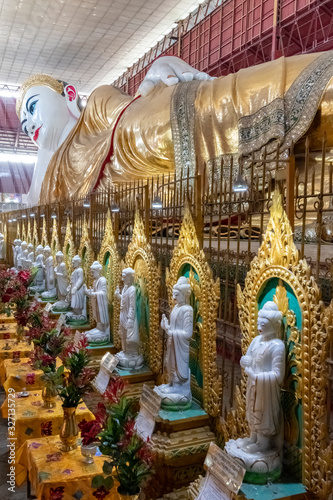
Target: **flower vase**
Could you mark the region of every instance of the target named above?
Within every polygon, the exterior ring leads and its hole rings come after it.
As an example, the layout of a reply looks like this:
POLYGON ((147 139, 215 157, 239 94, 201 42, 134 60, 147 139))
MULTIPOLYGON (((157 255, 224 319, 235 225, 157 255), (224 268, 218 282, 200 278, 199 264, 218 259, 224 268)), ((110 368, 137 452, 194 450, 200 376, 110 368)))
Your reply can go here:
POLYGON ((81 445, 81 454, 85 457, 85 461, 83 461, 87 464, 93 464, 94 462, 94 458, 93 458, 96 453, 97 449, 97 445, 96 443, 92 443, 88 445, 81 445))
POLYGON ((79 433, 78 426, 76 420, 76 407, 64 407, 63 405, 64 418, 62 426, 60 430, 60 439, 63 444, 61 450, 65 452, 73 450, 77 448, 77 440, 79 433))
POLYGON ((137 500, 139 498, 140 492, 140 490, 137 494, 133 495, 123 494, 119 491, 121 487, 120 486, 117 488, 118 500, 137 500))
POLYGON ((21 325, 17 324, 16 331, 16 343, 18 344, 23 342, 24 338, 24 327, 21 325))
POLYGON ((43 404, 42 408, 48 409, 55 408, 56 406, 56 399, 57 393, 55 387, 49 384, 45 384, 43 388, 42 393, 43 404))

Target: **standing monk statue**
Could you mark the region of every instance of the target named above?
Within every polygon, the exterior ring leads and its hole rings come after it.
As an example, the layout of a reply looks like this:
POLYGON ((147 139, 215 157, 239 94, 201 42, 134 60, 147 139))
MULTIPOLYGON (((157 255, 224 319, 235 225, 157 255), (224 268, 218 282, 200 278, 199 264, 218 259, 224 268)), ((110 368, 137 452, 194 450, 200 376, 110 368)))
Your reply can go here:
POLYGON ((77 254, 72 260, 73 271, 70 279, 70 283, 67 289, 67 293, 69 293, 71 304, 72 312, 66 313, 66 321, 70 324, 78 325, 87 323, 86 308, 86 301, 84 281, 84 275, 83 270, 81 266, 81 259, 77 254))
POLYGON ((282 314, 274 302, 268 300, 258 314, 257 328, 259 334, 252 341, 246 354, 241 359, 240 363, 247 376, 246 409, 246 416, 250 431, 249 437, 228 441, 225 448, 230 455, 241 460, 248 471, 270 473, 272 478, 277 478, 281 472, 281 455, 283 443, 283 415, 281 405, 281 389, 285 373, 285 358, 286 354, 284 342, 279 338, 281 331, 282 314))
POLYGON ((107 293, 107 282, 105 277, 101 276, 102 266, 97 260, 90 266, 93 280, 94 280, 92 289, 86 288, 85 293, 90 298, 92 309, 93 317, 97 324, 95 328, 85 333, 85 335, 89 343, 108 343, 110 340, 110 332, 109 307, 107 293))
POLYGON ((122 277, 124 285, 122 292, 120 293, 119 288, 116 289, 115 296, 120 302, 120 321, 119 330, 122 346, 122 351, 116 354, 119 360, 119 367, 135 370, 141 368, 143 364, 143 356, 139 353, 140 345, 139 327, 138 323, 136 307, 136 290, 134 284, 135 271, 131 268, 127 268, 122 271, 122 277))

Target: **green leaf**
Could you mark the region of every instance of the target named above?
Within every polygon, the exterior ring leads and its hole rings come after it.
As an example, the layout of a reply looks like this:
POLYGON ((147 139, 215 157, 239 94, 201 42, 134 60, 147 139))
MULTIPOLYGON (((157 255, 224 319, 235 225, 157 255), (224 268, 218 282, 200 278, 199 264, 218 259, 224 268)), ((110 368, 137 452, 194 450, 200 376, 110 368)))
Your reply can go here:
POLYGON ((114 480, 112 476, 108 476, 108 477, 104 479, 104 486, 106 490, 111 490, 111 489, 114 485, 114 480))
POLYGON ((99 488, 103 485, 104 481, 104 477, 101 475, 97 475, 99 476, 95 476, 92 480, 91 487, 94 488, 99 488))
POLYGON ((104 460, 103 469, 103 473, 107 475, 108 475, 112 474, 113 466, 113 464, 109 462, 105 461, 104 460))

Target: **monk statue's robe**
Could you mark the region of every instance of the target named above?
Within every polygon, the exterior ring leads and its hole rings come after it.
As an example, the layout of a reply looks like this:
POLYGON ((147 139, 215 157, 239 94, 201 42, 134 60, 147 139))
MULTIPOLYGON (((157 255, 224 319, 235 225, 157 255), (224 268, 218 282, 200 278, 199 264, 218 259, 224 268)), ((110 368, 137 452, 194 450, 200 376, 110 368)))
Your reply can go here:
POLYGON ((211 81, 196 81, 180 83, 171 88, 160 83, 147 97, 134 98, 111 86, 101 86, 92 93, 78 122, 64 142, 51 158, 42 186, 40 201, 43 204, 79 196, 84 197, 96 188, 103 188, 111 183, 144 179, 153 175, 172 173, 204 173, 209 177, 213 162, 222 158, 226 162, 250 155, 267 145, 269 153, 273 154, 279 144, 280 152, 285 151, 309 129, 322 100, 326 103, 323 109, 331 117, 333 113, 331 100, 324 96, 332 90, 333 62, 333 51, 280 59, 242 70, 235 74, 220 77, 211 81))

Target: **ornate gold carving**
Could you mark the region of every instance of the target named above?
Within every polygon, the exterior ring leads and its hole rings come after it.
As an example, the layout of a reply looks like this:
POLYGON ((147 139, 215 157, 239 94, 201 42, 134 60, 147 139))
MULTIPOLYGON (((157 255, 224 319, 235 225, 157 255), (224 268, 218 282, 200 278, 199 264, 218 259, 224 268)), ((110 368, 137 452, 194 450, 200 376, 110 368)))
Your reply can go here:
POLYGON ((59 239, 58 232, 57 222, 55 218, 53 218, 53 223, 51 241, 51 251, 54 258, 55 258, 56 253, 60 250, 60 243, 59 239))
POLYGON ((90 267, 94 261, 94 254, 91 243, 89 233, 88 225, 86 219, 84 220, 78 253, 82 261, 82 267, 84 274, 86 286, 92 286, 92 280, 90 271, 90 267))
POLYGON ((34 245, 34 251, 38 245, 38 236, 37 225, 36 218, 34 218, 33 230, 32 239, 31 243, 34 245))
MULTIPOLYGON (((20 224, 17 220, 17 230, 16 237, 17 239, 21 239, 20 226, 20 224)), ((23 238, 22 241, 24 241, 23 238)))
MULTIPOLYGON (((246 353, 250 343, 256 333, 258 298, 266 283, 272 278, 278 278, 291 287, 298 301, 302 314, 301 340, 292 311, 288 309, 286 313, 286 320, 291 330, 289 342, 293 342, 293 348, 289 353, 290 357, 286 362, 293 363, 298 369, 297 380, 299 389, 294 396, 302 399, 303 421, 302 461, 303 465, 302 482, 310 491, 322 499, 326 498, 329 485, 329 468, 332 463, 332 446, 328 446, 327 425, 325 418, 327 414, 326 402, 328 385, 326 360, 328 352, 329 339, 327 331, 322 326, 322 305, 320 299, 320 292, 314 279, 310 274, 310 269, 305 259, 301 261, 293 239, 292 230, 286 214, 283 210, 280 193, 274 192, 270 218, 257 258, 253 259, 250 270, 247 275, 243 292, 238 284, 237 294, 240 324, 243 335, 242 342, 242 353, 246 353), (300 385, 300 378, 304 379, 300 385)), ((242 376, 241 388, 240 416, 245 416, 245 376, 242 376)), ((280 289, 276 294, 276 300, 286 308, 284 292, 280 289)))
POLYGON ((107 280, 108 292, 108 300, 112 307, 112 315, 110 320, 112 325, 113 339, 114 346, 119 349, 121 348, 121 340, 119 334, 119 326, 120 302, 114 298, 114 294, 117 287, 120 286, 121 276, 121 272, 120 261, 114 237, 110 212, 108 210, 104 236, 98 258, 99 262, 103 265, 103 271, 107 280), (105 268, 107 256, 109 254, 109 260, 106 268, 105 268))
POLYGON ((25 221, 23 221, 22 224, 22 236, 21 240, 24 241, 26 241, 27 237, 26 232, 25 221))
POLYGON ((169 270, 167 270, 166 277, 170 307, 173 305, 172 292, 173 287, 181 274, 183 268, 187 263, 195 270, 199 278, 199 282, 195 279, 194 272, 190 273, 189 279, 196 298, 199 302, 199 308, 198 313, 201 318, 201 328, 200 326, 203 379, 203 406, 206 412, 213 416, 219 415, 220 407, 220 398, 222 390, 221 378, 218 374, 216 360, 216 325, 217 311, 220 294, 220 286, 219 279, 214 280, 210 266, 209 266, 204 253, 200 246, 195 227, 189 208, 186 207, 183 221, 181 227, 178 242, 174 250, 169 270))
POLYGON ((71 264, 72 260, 75 255, 75 247, 73 237, 72 235, 71 224, 69 217, 67 219, 66 231, 63 248, 64 260, 65 263, 67 268, 68 273, 70 273, 71 269, 71 264))
POLYGON ((20 118, 20 112, 25 93, 32 87, 37 86, 46 86, 50 88, 60 94, 63 93, 64 87, 63 83, 59 81, 48 75, 42 74, 36 74, 31 76, 27 79, 25 81, 20 88, 18 96, 16 100, 16 112, 18 117, 20 118))
POLYGON ((27 230, 26 239, 21 241, 26 241, 28 243, 32 242, 31 241, 31 225, 30 220, 29 218, 27 226, 27 230))
POLYGON ((152 371, 156 373, 160 372, 162 361, 162 338, 159 331, 159 292, 160 270, 157 265, 149 243, 146 237, 144 224, 138 210, 135 215, 135 220, 132 238, 125 259, 126 267, 130 267, 136 270, 145 267, 145 277, 147 285, 147 290, 149 301, 149 353, 147 353, 149 358, 149 366, 152 371))
POLYGON ((42 235, 41 238, 41 244, 43 247, 48 246, 48 234, 46 224, 46 217, 43 217, 42 235))

